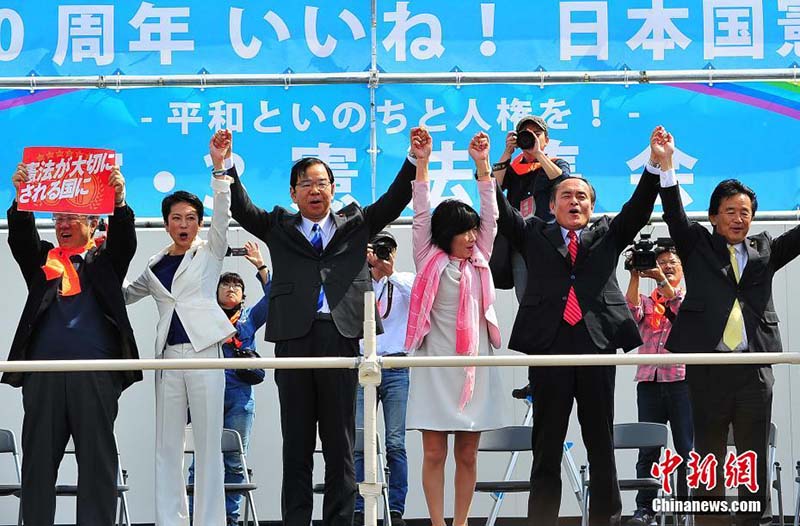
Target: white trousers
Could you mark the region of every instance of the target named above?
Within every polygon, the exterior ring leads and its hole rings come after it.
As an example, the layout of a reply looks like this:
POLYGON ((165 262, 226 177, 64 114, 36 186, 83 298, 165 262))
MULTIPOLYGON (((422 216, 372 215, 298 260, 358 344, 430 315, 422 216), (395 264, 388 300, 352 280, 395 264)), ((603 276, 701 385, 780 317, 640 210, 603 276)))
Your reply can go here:
MULTIPOLYGON (((156 444, 155 467, 155 498, 156 526, 189 526, 188 500, 185 490, 184 445, 184 433, 187 420, 187 409, 190 409, 195 447, 195 461, 194 526, 218 526, 226 524, 224 484, 224 470, 221 443, 223 424, 225 381, 224 369, 210 370, 164 370, 156 372, 156 444)), ((180 344, 166 347, 162 358, 171 359, 215 358, 221 356, 220 347, 216 344, 196 353, 190 344, 180 344)))

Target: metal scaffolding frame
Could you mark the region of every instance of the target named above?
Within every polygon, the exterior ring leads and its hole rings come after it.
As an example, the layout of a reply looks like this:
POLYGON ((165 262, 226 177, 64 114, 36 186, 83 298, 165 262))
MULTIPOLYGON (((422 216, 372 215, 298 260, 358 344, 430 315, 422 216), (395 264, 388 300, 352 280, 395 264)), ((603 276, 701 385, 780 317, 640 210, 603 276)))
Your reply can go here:
POLYGON ((798 82, 798 65, 786 68, 752 69, 641 70, 573 71, 467 72, 463 71, 424 73, 388 73, 377 70, 374 51, 370 71, 322 73, 230 74, 126 75, 122 74, 90 76, 46 76, 0 77, 0 89, 26 89, 33 91, 59 89, 106 89, 157 88, 162 87, 205 88, 248 86, 279 86, 284 88, 319 85, 366 85, 373 90, 382 85, 411 84, 452 85, 456 86, 490 84, 560 85, 581 84, 615 84, 620 85, 682 83, 754 82, 775 81, 798 82))

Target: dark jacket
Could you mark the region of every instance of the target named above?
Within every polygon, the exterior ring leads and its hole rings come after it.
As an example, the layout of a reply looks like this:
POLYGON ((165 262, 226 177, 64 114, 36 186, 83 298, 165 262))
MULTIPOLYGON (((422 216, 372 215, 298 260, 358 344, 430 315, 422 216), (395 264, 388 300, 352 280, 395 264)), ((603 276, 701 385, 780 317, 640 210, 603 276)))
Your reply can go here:
POLYGON ((650 218, 659 186, 659 176, 645 171, 632 196, 613 220, 604 216, 582 230, 576 262, 572 265, 559 225, 555 223, 548 224, 536 217, 525 220, 508 202, 501 192, 497 192, 499 208, 498 228, 525 258, 528 266, 528 280, 510 338, 509 348, 528 354, 552 354, 569 353, 570 349, 557 349, 552 346, 562 319, 569 289, 573 284, 587 330, 595 346, 607 353, 614 353, 618 347, 628 351, 642 344, 636 324, 632 318, 616 278, 616 271, 620 255, 650 218))
POLYGON ((244 189, 234 168, 228 172, 233 177, 231 210, 233 218, 246 230, 267 244, 274 270, 265 340, 275 342, 303 337, 310 331, 315 316, 320 288, 323 284, 333 320, 340 334, 347 338, 362 338, 364 311, 364 293, 372 289, 372 282, 366 261, 366 249, 369 240, 389 223, 398 217, 411 199, 411 182, 415 176, 415 167, 406 160, 401 170, 387 191, 373 204, 363 208, 355 204, 346 206, 332 216, 336 226, 336 232, 320 256, 297 227, 302 221, 301 215, 277 206, 269 213, 253 204, 244 189))
POLYGON ((689 222, 682 205, 678 185, 661 190, 664 216, 684 269, 687 292, 666 344, 669 350, 675 352, 713 352, 720 342, 734 302, 737 297, 743 313, 749 352, 778 352, 782 350, 777 318, 772 299, 772 282, 774 273, 800 254, 800 227, 796 227, 774 239, 765 232, 746 237, 745 244, 748 254, 748 261, 737 284, 733 273, 727 241, 720 235, 695 222, 689 222))
MULTIPOLYGON (((113 324, 119 337, 118 358, 127 359, 138 359, 139 355, 122 294, 122 284, 137 246, 133 212, 128 206, 116 208, 109 220, 108 237, 102 245, 87 252, 81 275, 81 280, 91 280, 91 289, 96 294, 96 298, 108 321, 113 324)), ((28 295, 9 354, 8 361, 25 360, 31 339, 41 316, 57 297, 60 279, 47 280, 41 267, 45 264, 49 250, 55 246, 51 243, 40 239, 33 214, 17 210, 15 201, 7 213, 9 231, 8 242, 25 280, 28 290, 28 295)), ((122 389, 143 378, 141 371, 125 371, 119 373, 122 389)), ((24 373, 5 372, 1 381, 16 387, 21 387, 24 373)))

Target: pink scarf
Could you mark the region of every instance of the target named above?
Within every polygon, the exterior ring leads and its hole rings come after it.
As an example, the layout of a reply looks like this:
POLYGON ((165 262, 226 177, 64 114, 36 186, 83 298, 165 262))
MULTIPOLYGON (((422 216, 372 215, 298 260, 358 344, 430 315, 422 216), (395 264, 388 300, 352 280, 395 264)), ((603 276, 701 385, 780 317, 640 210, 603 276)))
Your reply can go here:
MULTIPOLYGON (((476 249, 471 260, 462 260, 459 267, 462 274, 459 285, 459 299, 456 323, 456 354, 474 356, 478 354, 479 323, 485 320, 485 313, 493 305, 495 296, 488 265, 486 258, 476 249), (482 313, 478 313, 478 302, 471 295, 472 285, 476 276, 480 281, 482 292, 482 313)), ((430 314, 438 289, 441 275, 451 258, 443 251, 437 247, 421 273, 417 275, 411 293, 405 348, 411 351, 418 349, 430 330, 430 314)), ((465 371, 466 376, 459 403, 460 412, 472 398, 475 382, 475 366, 466 366, 465 371)), ((500 345, 499 328, 492 323, 488 323, 490 342, 497 349, 500 345)))

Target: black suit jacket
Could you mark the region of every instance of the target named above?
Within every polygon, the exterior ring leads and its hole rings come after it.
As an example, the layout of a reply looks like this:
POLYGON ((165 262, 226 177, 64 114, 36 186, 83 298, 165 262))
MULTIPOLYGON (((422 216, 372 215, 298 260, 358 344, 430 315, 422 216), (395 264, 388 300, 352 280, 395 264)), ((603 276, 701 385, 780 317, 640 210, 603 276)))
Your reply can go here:
POLYGON ((569 349, 554 349, 552 346, 562 319, 569 289, 574 285, 585 325, 595 346, 605 352, 613 353, 620 347, 627 351, 642 344, 637 326, 632 318, 616 278, 616 270, 621 252, 632 242, 635 235, 649 220, 659 188, 659 176, 645 171, 632 196, 615 218, 602 217, 582 231, 575 265, 572 264, 558 224, 545 222, 535 217, 525 220, 508 202, 501 192, 497 192, 499 208, 499 229, 526 259, 528 270, 528 279, 509 342, 509 348, 528 354, 557 354, 574 352, 569 349))
MULTIPOLYGON (((107 240, 99 247, 87 252, 80 280, 90 280, 100 306, 108 321, 113 324, 119 337, 118 358, 129 359, 138 359, 139 355, 122 294, 122 284, 137 246, 133 212, 127 205, 115 209, 114 214, 110 216, 107 240)), ((28 296, 13 341, 8 360, 25 360, 28 348, 39 318, 57 297, 60 279, 47 280, 41 267, 45 264, 49 250, 55 246, 51 243, 40 239, 33 213, 17 211, 16 200, 7 213, 9 231, 8 242, 25 280, 28 290, 28 296)), ((119 373, 123 390, 142 378, 142 371, 125 371, 119 373)), ((22 386, 23 373, 5 372, 1 381, 16 387, 22 386)))
POLYGON ((302 220, 300 213, 292 213, 281 207, 275 207, 270 213, 252 204, 234 168, 228 172, 235 180, 231 186, 232 198, 231 212, 233 217, 246 230, 267 244, 274 270, 265 340, 275 342, 303 337, 310 331, 317 308, 320 286, 323 285, 334 323, 342 336, 349 338, 362 338, 364 311, 364 293, 372 289, 372 282, 366 261, 366 247, 371 238, 400 215, 411 199, 411 182, 415 176, 416 168, 406 160, 403 167, 385 194, 373 204, 363 208, 355 204, 348 205, 332 216, 337 230, 320 256, 297 227, 302 220))
POLYGON ((800 253, 800 227, 796 227, 774 239, 766 232, 746 237, 745 244, 748 254, 748 261, 737 284, 733 273, 727 242, 723 237, 694 222, 689 222, 684 212, 678 186, 661 189, 665 219, 683 265, 687 289, 685 297, 665 346, 672 352, 712 352, 720 342, 735 299, 739 300, 742 309, 750 352, 777 352, 782 349, 778 325, 778 318, 772 302, 772 280, 775 272, 785 265, 800 253))

